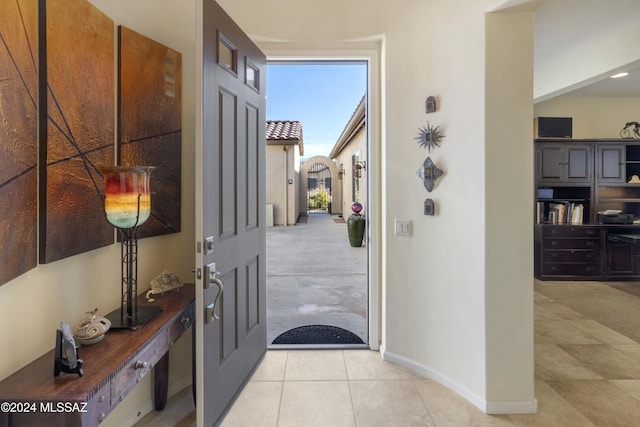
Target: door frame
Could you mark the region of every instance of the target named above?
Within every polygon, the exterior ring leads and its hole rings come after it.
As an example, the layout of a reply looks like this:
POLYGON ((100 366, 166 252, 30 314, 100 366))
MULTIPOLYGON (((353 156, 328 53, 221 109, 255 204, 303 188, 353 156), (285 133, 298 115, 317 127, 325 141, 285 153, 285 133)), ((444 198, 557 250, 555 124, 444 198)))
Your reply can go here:
MULTIPOLYGON (((384 138, 382 117, 384 96, 383 73, 381 62, 383 47, 383 40, 362 42, 312 43, 280 43, 264 42, 254 39, 254 43, 265 53, 268 61, 352 60, 365 61, 367 65, 367 118, 366 122, 368 141, 367 165, 368 175, 368 225, 367 229, 368 237, 368 298, 369 346, 372 351, 384 351, 386 318, 384 293, 386 287, 383 280, 386 269, 382 249, 385 244, 386 227, 384 218, 385 194, 385 185, 382 172, 384 160, 383 152, 384 138)), ((196 176, 202 176, 203 115, 203 58, 201 53, 203 49, 203 19, 196 19, 195 68, 195 166, 196 176)), ((195 212, 202 212, 202 184, 195 179, 195 212)), ((202 278, 196 277, 195 295, 197 301, 204 301, 202 278)), ((204 394, 204 380, 202 376, 195 375, 194 386, 196 395, 204 394)), ((202 348, 204 344, 204 333, 194 329, 194 348, 202 348)), ((202 304, 196 304, 194 315, 204 319, 204 309, 202 304)), ((195 220, 195 236, 202 235, 203 224, 195 220)), ((193 358, 196 364, 203 364, 202 355, 197 351, 193 358)), ((196 425, 203 425, 202 411, 197 411, 196 425)), ((196 0, 196 10, 202 10, 204 0, 196 0)))
POLYGON ((367 200, 368 210, 367 214, 368 294, 368 336, 370 349, 377 351, 384 346, 385 319, 383 279, 384 275, 383 252, 385 231, 383 206, 385 206, 384 182, 382 178, 383 148, 382 116, 383 94, 381 60, 382 40, 362 42, 301 43, 295 42, 263 42, 258 39, 253 41, 267 57, 267 63, 274 61, 308 62, 313 61, 359 61, 367 63, 367 84, 366 127, 368 143, 367 156, 367 200))

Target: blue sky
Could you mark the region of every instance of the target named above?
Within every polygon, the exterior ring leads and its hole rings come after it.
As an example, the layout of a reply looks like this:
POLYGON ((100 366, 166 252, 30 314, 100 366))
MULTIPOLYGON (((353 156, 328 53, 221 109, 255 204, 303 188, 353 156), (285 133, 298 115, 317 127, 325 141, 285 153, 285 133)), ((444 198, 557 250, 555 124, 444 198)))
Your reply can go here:
POLYGON ((339 137, 366 90, 366 63, 357 64, 332 62, 317 64, 288 64, 269 63, 267 67, 267 120, 296 120, 302 122, 303 130, 304 158, 309 158, 315 155, 328 155, 339 137))

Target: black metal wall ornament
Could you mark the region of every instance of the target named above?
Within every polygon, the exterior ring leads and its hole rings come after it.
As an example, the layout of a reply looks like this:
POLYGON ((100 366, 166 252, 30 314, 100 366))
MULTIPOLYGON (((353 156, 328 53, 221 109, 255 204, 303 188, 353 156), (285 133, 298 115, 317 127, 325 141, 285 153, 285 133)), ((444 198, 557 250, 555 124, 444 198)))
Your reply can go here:
POLYGON ((441 134, 439 130, 439 126, 433 126, 427 121, 427 126, 420 128, 418 136, 414 138, 418 143, 421 148, 427 148, 429 152, 437 147, 440 147, 440 139, 445 136, 441 134))
POLYGON ((430 157, 427 157, 422 166, 417 172, 417 174, 423 182, 425 187, 428 192, 432 191, 435 185, 436 180, 443 174, 443 171, 436 166, 430 157))
POLYGON ((433 96, 429 96, 426 100, 425 105, 426 109, 426 113, 432 113, 436 111, 436 98, 433 96))
POLYGON ((433 216, 435 215, 435 203, 433 199, 429 198, 425 200, 424 205, 424 215, 433 216))

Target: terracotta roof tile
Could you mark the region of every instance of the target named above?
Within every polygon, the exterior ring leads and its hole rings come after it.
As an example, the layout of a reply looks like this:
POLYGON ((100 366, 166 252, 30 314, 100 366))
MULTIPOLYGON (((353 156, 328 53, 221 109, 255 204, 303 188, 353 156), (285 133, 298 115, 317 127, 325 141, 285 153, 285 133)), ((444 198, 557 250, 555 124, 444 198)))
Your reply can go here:
POLYGON ((298 121, 273 121, 267 121, 266 136, 266 140, 297 140, 302 142, 302 124, 298 121))

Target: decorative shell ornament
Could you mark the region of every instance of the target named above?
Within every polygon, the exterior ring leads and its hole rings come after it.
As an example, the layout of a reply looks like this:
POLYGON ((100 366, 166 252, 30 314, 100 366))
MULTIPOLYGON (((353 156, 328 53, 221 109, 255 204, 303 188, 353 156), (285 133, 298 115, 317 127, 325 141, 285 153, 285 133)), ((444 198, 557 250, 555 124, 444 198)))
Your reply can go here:
POLYGON ((111 323, 107 318, 94 315, 98 310, 97 308, 92 311, 86 313, 90 316, 85 317, 73 330, 73 336, 77 342, 83 345, 90 345, 95 344, 103 340, 106 333, 110 328, 111 323))
POLYGON ((155 278, 150 282, 151 288, 146 294, 146 298, 149 302, 153 302, 154 300, 151 296, 153 295, 162 294, 171 290, 176 290, 183 286, 182 280, 176 275, 170 271, 165 269, 162 273, 155 278))
POLYGON ((445 136, 441 134, 439 130, 439 126, 432 127, 428 121, 426 126, 420 129, 418 136, 414 138, 418 143, 421 148, 427 148, 429 152, 437 147, 440 147, 440 139, 445 136))

